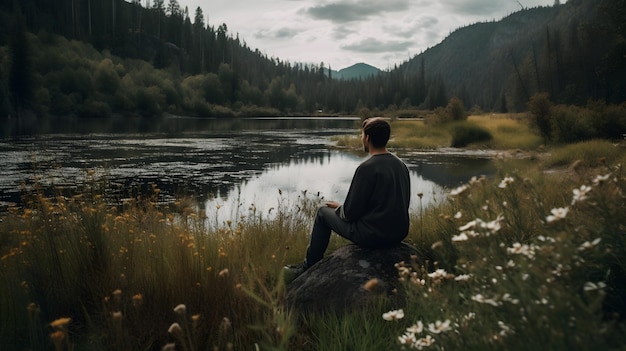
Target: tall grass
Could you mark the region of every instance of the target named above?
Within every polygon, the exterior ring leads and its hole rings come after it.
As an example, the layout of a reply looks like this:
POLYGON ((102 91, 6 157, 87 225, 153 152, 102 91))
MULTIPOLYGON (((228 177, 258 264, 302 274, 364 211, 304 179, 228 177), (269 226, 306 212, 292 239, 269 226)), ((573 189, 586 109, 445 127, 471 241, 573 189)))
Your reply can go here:
MULTIPOLYGON (((259 213, 253 206, 240 217, 221 223, 206 220, 218 207, 202 210, 192 202, 183 200, 168 206, 162 205, 157 186, 141 198, 111 199, 108 188, 88 179, 76 195, 33 195, 20 208, 12 207, 0 218, 0 339, 3 349, 28 350, 125 350, 173 348, 184 350, 275 349, 329 350, 334 349, 386 349, 417 348, 486 350, 497 349, 619 349, 626 335, 623 320, 626 310, 624 281, 626 185, 622 167, 613 161, 623 158, 607 156, 604 163, 577 173, 543 173, 540 169, 503 164, 494 179, 477 178, 451 191, 449 198, 411 215, 410 243, 437 252, 439 271, 429 271, 410 262, 398 263, 398 271, 408 293, 403 304, 384 299, 344 315, 312 315, 302 320, 284 308, 285 287, 280 276, 282 265, 300 261, 307 245, 311 219, 321 199, 304 195, 299 204, 285 204, 269 213, 259 213)), ((330 250, 346 243, 334 236, 330 250)))
MULTIPOLYGON (((455 141, 455 133, 459 126, 474 129, 478 128, 487 132, 493 138, 477 138, 476 142, 466 145, 470 148, 475 147, 503 150, 513 149, 528 150, 535 150, 542 145, 542 137, 532 131, 525 115, 497 114, 499 115, 475 115, 468 118, 467 122, 446 124, 426 124, 421 120, 392 120, 392 132, 389 148, 422 149, 432 149, 452 146, 455 141)), ((358 135, 336 137, 334 140, 339 147, 356 148, 361 148, 361 141, 358 135)))
POLYGON ((63 317, 71 318, 66 335, 78 349, 118 349, 122 350, 156 349, 176 339, 167 331, 173 322, 185 325, 173 308, 182 303, 187 311, 188 333, 195 324, 189 343, 196 349, 214 348, 225 349, 230 345, 240 348, 260 343, 280 344, 281 335, 265 333, 271 325, 285 316, 277 309, 279 292, 264 287, 277 285, 279 269, 286 263, 302 259, 306 244, 306 233, 319 199, 304 198, 298 208, 278 208, 272 216, 250 209, 247 215, 219 224, 209 224, 203 212, 184 201, 167 208, 158 205, 158 189, 154 188, 153 195, 143 199, 131 198, 118 205, 111 205, 104 189, 84 189, 79 195, 46 197, 40 194, 28 201, 23 208, 11 207, 3 217, 0 230, 1 258, 0 310, 2 314, 0 334, 4 349, 42 349, 51 343, 48 336, 57 331, 49 323, 63 317), (263 331, 248 327, 254 323, 264 325, 263 331))

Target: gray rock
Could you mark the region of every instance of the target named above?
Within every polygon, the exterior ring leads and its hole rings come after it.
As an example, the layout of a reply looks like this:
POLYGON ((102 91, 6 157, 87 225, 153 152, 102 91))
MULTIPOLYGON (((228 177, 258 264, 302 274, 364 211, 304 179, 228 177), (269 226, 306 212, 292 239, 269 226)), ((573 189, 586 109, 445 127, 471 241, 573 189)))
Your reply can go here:
POLYGON ((410 263, 413 257, 420 264, 425 264, 428 260, 432 265, 432 252, 423 253, 414 247, 407 244, 402 243, 395 247, 387 249, 370 249, 351 244, 338 249, 310 268, 288 285, 286 297, 287 307, 292 308, 301 313, 316 312, 331 312, 341 313, 367 304, 384 295, 400 300, 402 293, 402 286, 398 279, 398 272, 395 264, 402 261, 410 263), (365 289, 364 285, 373 278, 378 280, 373 289, 365 289))

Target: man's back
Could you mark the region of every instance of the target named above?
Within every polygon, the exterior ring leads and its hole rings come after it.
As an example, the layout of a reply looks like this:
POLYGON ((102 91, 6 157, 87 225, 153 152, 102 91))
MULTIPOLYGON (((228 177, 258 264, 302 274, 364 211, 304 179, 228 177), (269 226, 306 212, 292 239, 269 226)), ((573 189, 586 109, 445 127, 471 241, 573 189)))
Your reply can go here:
POLYGON ((353 224, 353 230, 357 231, 362 235, 373 236, 374 242, 398 242, 405 238, 408 233, 409 221, 408 211, 410 199, 410 181, 409 172, 405 164, 397 157, 389 152, 372 156, 358 167, 354 176, 344 204, 340 209, 340 216, 353 224))

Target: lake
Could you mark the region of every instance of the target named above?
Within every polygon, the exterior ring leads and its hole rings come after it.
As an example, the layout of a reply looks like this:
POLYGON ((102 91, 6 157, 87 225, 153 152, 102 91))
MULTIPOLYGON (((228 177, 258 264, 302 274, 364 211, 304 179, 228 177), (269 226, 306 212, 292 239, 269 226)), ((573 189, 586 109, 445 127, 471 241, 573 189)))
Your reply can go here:
MULTIPOLYGON (((179 196, 192 195, 210 216, 218 215, 220 221, 235 220, 252 206, 262 213, 281 205, 294 205, 303 194, 343 202, 353 174, 357 166, 368 157, 367 153, 339 149, 334 146, 333 137, 347 134, 360 135, 359 120, 354 118, 264 118, 229 120, 218 120, 171 117, 162 119, 157 123, 134 123, 137 129, 114 133, 109 121, 60 125, 33 136, 0 139, 0 203, 19 203, 22 192, 32 191, 36 185, 44 189, 55 187, 71 188, 91 177, 119 185, 121 189, 145 189, 155 183, 161 190, 161 201, 168 202, 179 196)), ((427 151, 392 150, 407 163, 411 173, 412 211, 443 199, 446 188, 455 187, 474 176, 493 173, 492 154, 454 149, 427 151), (424 193, 421 202, 417 193, 424 193)))

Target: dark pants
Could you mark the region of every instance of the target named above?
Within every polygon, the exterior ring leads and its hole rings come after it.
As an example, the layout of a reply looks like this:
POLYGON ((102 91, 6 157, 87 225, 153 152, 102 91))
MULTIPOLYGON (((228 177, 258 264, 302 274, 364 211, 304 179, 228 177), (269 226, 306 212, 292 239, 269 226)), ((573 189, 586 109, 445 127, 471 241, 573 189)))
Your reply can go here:
POLYGON ((366 235, 355 230, 350 222, 342 220, 332 207, 323 206, 318 209, 311 234, 311 238, 306 254, 305 265, 309 267, 322 259, 329 244, 331 233, 332 231, 360 246, 375 248, 381 248, 393 246, 397 243, 375 237, 371 235, 366 235))

